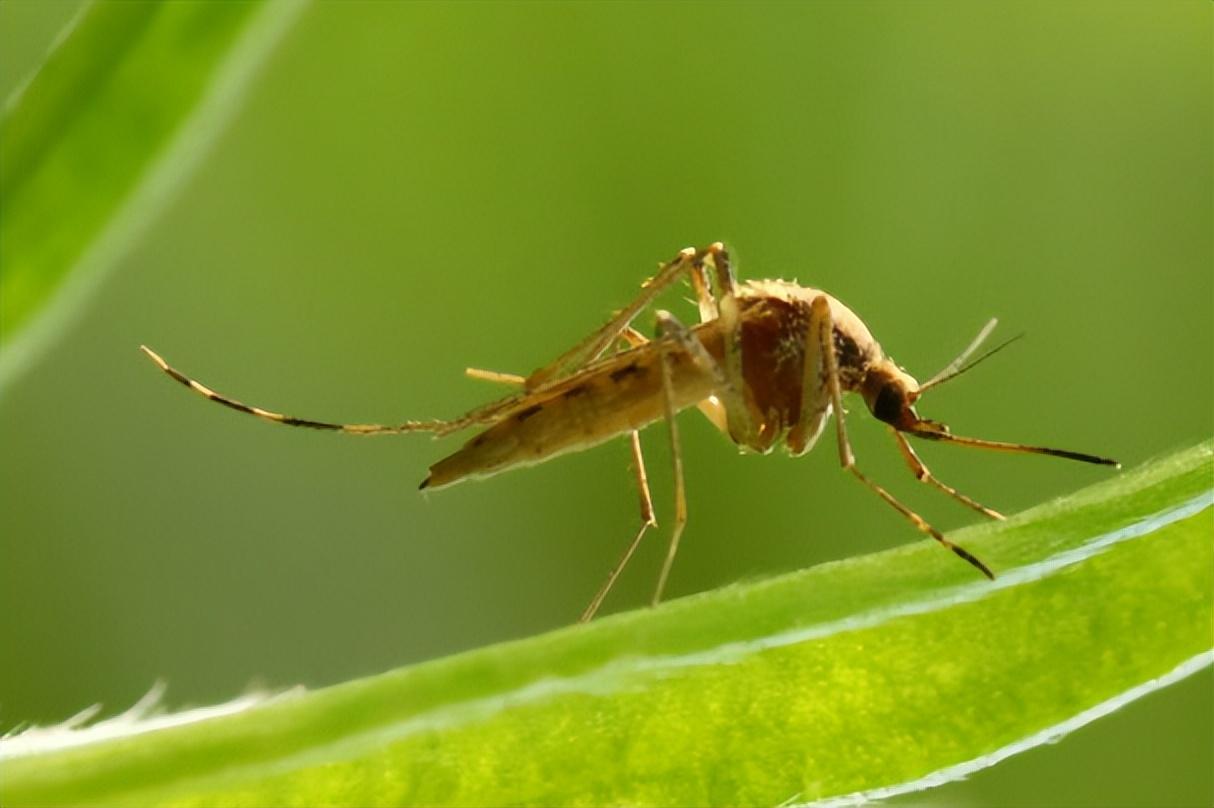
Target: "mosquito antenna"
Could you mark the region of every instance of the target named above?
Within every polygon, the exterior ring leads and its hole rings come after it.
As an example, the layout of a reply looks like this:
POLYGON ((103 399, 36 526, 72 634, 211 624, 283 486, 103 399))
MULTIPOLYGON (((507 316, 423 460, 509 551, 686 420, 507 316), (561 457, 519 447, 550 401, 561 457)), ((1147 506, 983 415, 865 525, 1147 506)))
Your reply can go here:
POLYGON ((926 382, 920 385, 916 393, 916 398, 925 391, 930 388, 941 384, 963 374, 1010 345, 1025 336, 1023 332, 1006 340, 966 365, 965 360, 977 349, 997 324, 997 319, 992 319, 983 329, 959 357, 926 382))
POLYGON ((1112 459, 1073 451, 960 436, 948 432, 940 425, 930 425, 935 428, 926 428, 920 431, 909 430, 908 434, 927 439, 1004 452, 1048 455, 1083 462, 1120 468, 1120 463, 1112 459))
POLYGON ((967 347, 949 364, 920 386, 920 390, 936 385, 956 374, 971 354, 976 351, 998 324, 998 318, 992 318, 984 326, 967 347))

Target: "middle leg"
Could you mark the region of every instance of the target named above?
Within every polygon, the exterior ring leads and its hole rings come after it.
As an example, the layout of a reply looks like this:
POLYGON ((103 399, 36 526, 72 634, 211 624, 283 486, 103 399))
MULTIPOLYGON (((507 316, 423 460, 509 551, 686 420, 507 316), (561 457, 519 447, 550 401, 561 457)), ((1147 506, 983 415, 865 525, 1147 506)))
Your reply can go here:
MULTIPOLYGON (((667 553, 659 577, 652 602, 654 606, 661 600, 687 519, 687 508, 682 458, 674 401, 673 375, 672 367, 677 357, 699 365, 701 370, 713 376, 720 390, 727 384, 726 373, 693 334, 669 312, 657 311, 660 349, 664 414, 668 427, 675 492, 675 508, 674 521, 667 553)), ((703 410, 713 422, 717 422, 713 410, 703 410)))
MULTIPOLYGON (((661 600, 687 519, 687 509, 683 468, 674 401, 671 365, 673 353, 668 349, 663 349, 661 366, 664 410, 668 429, 675 494, 675 515, 667 552, 652 599, 652 605, 656 606, 661 600)), ((699 345, 672 316, 665 312, 658 312, 659 333, 663 336, 670 334, 674 340, 662 339, 668 346, 689 339, 699 345)))
MULTIPOLYGON (((629 434, 632 464, 639 495, 641 523, 634 537, 610 572, 606 580, 579 617, 579 622, 588 622, 594 618, 602 604, 636 551, 649 528, 657 526, 639 432, 633 429, 629 434)), ((487 381, 522 387, 526 382, 525 376, 473 368, 467 368, 466 373, 469 377, 487 381)), ((627 346, 636 347, 650 341, 629 325, 620 334, 621 341, 627 346)))

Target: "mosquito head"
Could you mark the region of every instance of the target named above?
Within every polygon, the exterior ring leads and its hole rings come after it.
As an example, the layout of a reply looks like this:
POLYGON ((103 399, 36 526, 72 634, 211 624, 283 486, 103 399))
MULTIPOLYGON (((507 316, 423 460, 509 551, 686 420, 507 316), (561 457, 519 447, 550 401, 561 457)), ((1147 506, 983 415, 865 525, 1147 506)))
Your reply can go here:
POLYGON ((913 403, 918 398, 919 384, 913 377, 887 359, 870 367, 863 380, 861 391, 867 405, 874 417, 903 431, 911 431, 922 422, 913 409, 913 403))
POLYGON ((861 392, 871 413, 879 420, 889 424, 902 432, 929 439, 947 440, 952 437, 949 427, 942 422, 919 417, 914 406, 928 385, 922 385, 913 377, 890 360, 885 359, 868 369, 863 382, 861 392))
POLYGON ((873 416, 898 430, 923 439, 1005 452, 1048 455, 1082 462, 1119 467, 1117 461, 1108 458, 1066 450, 966 437, 953 434, 947 425, 941 422, 919 417, 913 406, 919 395, 928 385, 922 385, 887 359, 870 367, 862 383, 861 392, 873 416))

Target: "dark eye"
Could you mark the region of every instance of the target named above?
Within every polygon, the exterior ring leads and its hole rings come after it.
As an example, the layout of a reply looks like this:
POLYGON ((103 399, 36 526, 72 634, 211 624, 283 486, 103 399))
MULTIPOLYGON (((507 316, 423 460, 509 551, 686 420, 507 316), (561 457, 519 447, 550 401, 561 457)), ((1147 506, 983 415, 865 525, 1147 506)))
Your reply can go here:
POLYGON ((872 407, 872 413, 879 420, 893 424, 898 421, 905 407, 905 401, 902 390, 896 384, 886 384, 881 389, 872 407))

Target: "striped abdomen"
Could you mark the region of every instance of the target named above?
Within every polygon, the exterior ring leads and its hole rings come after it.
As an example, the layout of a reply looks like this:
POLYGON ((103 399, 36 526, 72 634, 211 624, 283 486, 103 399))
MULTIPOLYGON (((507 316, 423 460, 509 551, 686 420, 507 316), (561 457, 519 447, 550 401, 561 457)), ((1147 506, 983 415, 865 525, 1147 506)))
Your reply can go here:
MULTIPOLYGON (((548 385, 523 399, 516 407, 504 413, 496 423, 470 440, 459 451, 433 465, 421 488, 438 488, 467 478, 491 475, 512 468, 541 462, 563 453, 592 447, 621 434, 641 428, 664 417, 661 353, 653 342, 598 361, 570 377, 548 385)), ((675 411, 686 409, 713 394, 715 386, 712 376, 701 369, 689 355, 676 349, 670 355, 675 411)), ((694 329, 711 354, 719 354, 720 340, 713 324, 694 329)))

